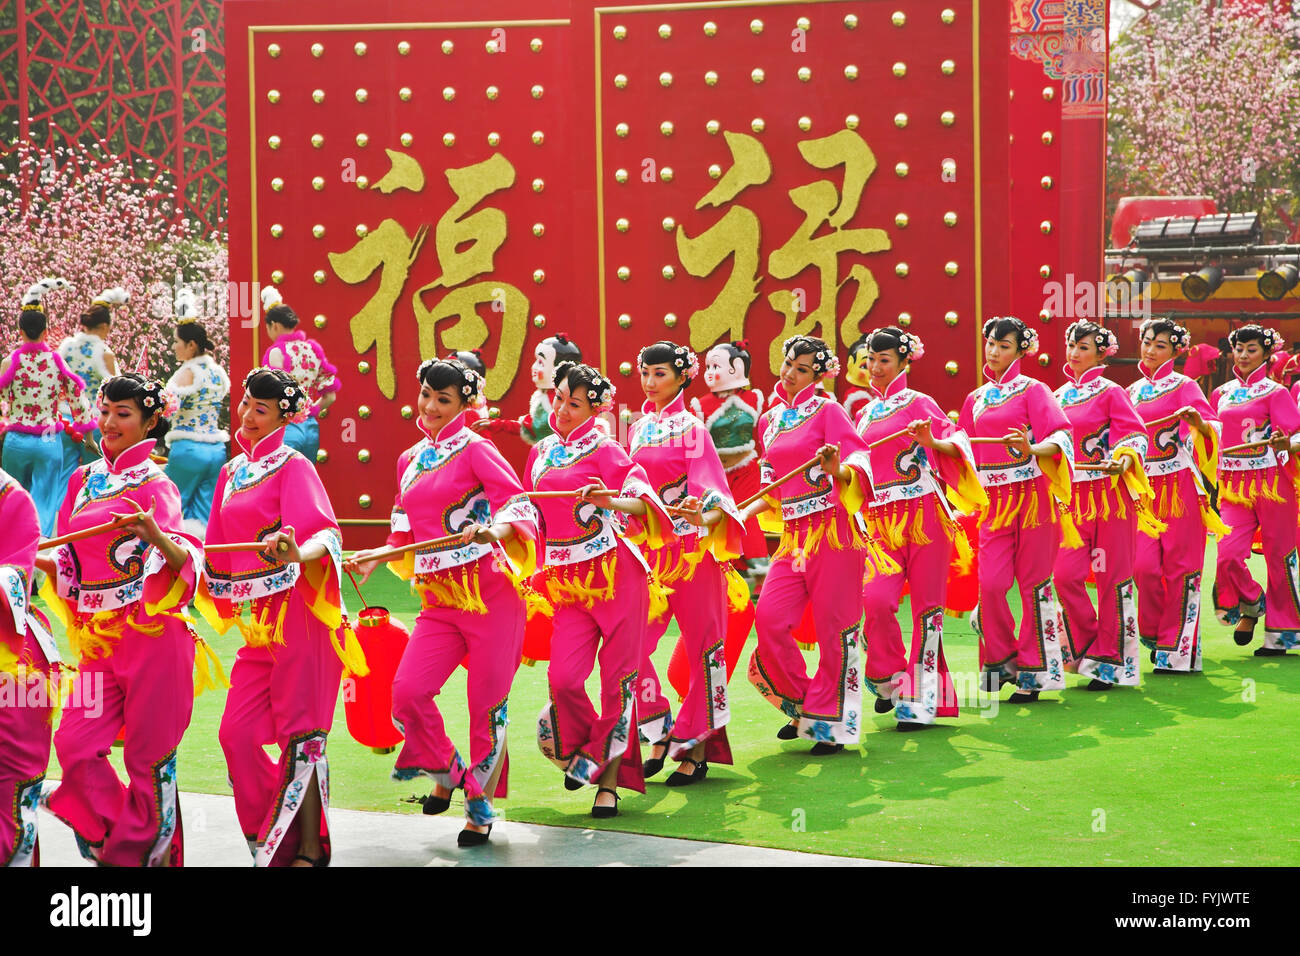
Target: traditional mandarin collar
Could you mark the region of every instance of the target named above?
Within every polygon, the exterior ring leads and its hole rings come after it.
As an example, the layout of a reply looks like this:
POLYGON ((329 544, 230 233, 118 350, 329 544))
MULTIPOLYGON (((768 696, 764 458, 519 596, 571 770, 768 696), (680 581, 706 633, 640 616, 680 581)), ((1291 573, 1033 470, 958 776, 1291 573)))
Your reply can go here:
POLYGON ((810 400, 814 396, 818 382, 814 381, 799 392, 792 401, 788 396, 783 382, 777 382, 773 392, 773 397, 779 402, 789 407, 794 408, 799 406, 810 400))
POLYGON ((656 412, 653 402, 647 399, 643 404, 641 410, 644 415, 659 418, 664 418, 685 411, 684 388, 679 390, 675 397, 665 406, 661 412, 656 412))
POLYGON ((983 373, 986 379, 989 383, 998 385, 1005 384, 1013 380, 1020 375, 1021 358, 1017 358, 1007 367, 1000 376, 993 372, 987 364, 983 367, 983 373))
POLYGON ((1257 383, 1266 377, 1268 372, 1268 363, 1264 362, 1247 376, 1243 377, 1235 365, 1233 367, 1233 375, 1241 384, 1249 386, 1257 383))
POLYGON ((1157 368, 1153 374, 1148 372, 1145 365, 1139 362, 1139 369, 1145 378, 1154 382, 1169 376, 1174 373, 1174 359, 1170 359, 1157 368))
POLYGON ((417 425, 423 434, 436 444, 447 441, 455 436, 465 425, 466 410, 464 409, 444 425, 443 425, 436 434, 430 434, 422 420, 417 418, 417 425))
POLYGON ((883 393, 875 386, 874 381, 868 386, 868 390, 873 397, 884 399, 891 397, 907 388, 907 374, 905 371, 899 373, 886 387, 883 393))
POLYGON ((1098 365, 1084 371, 1082 375, 1076 376, 1070 366, 1067 364, 1062 368, 1066 376, 1074 385, 1086 385, 1104 376, 1105 370, 1104 365, 1098 365))
POLYGON ((581 439, 596 427, 597 415, 593 414, 585 421, 574 428, 567 434, 562 434, 557 424, 555 413, 552 411, 548 418, 548 424, 562 444, 571 444, 581 439))
POLYGON ((156 444, 156 439, 145 439, 125 449, 114 457, 110 457, 110 452, 100 444, 107 470, 112 474, 119 474, 124 471, 140 464, 148 459, 156 444))
POLYGON ((266 457, 283 445, 285 426, 282 426, 260 439, 250 448, 243 434, 242 429, 235 429, 235 435, 236 441, 247 457, 249 461, 256 461, 266 457))

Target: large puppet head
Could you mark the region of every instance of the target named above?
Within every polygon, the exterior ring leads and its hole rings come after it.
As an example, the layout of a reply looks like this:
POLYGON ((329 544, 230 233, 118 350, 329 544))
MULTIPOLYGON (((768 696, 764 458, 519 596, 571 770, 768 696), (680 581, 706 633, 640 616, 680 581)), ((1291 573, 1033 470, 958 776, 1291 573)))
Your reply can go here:
POLYGON ((716 345, 706 353, 704 379, 707 386, 711 391, 716 392, 748 387, 750 383, 751 356, 748 350, 746 341, 741 341, 716 345))
POLYGON ((863 388, 869 387, 870 377, 868 370, 869 342, 870 334, 864 334, 849 347, 848 354, 848 360, 846 370, 846 378, 852 385, 863 388))
POLYGON ((535 349, 535 361, 531 369, 531 375, 535 388, 546 392, 554 388, 554 378, 557 366, 562 362, 566 361, 578 363, 582 359, 580 348, 562 333, 544 339, 535 349))

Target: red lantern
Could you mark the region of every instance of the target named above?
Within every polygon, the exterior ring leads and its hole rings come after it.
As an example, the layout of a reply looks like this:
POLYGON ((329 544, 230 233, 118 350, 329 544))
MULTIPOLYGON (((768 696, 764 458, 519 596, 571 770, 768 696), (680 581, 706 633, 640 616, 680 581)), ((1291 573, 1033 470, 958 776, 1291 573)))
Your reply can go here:
POLYGON ((538 612, 531 615, 526 624, 522 650, 522 664, 532 667, 537 661, 549 660, 550 650, 553 631, 553 619, 546 614, 538 612))
POLYGON ((409 633, 401 621, 391 618, 387 608, 373 606, 363 609, 357 616, 357 638, 370 669, 366 677, 349 676, 344 683, 344 703, 347 728, 353 739, 379 753, 389 753, 405 738, 392 722, 392 682, 409 639, 409 633))
POLYGON ((978 600, 978 556, 977 543, 978 539, 977 522, 975 516, 964 516, 956 519, 966 534, 973 553, 969 571, 963 575, 958 572, 955 550, 949 570, 946 610, 951 614, 963 616, 973 610, 978 600))

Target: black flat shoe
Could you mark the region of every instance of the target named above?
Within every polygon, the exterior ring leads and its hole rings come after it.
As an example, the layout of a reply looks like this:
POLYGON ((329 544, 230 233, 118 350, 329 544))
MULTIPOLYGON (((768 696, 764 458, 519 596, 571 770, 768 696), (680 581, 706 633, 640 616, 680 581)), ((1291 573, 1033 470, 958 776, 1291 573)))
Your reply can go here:
POLYGON ((567 791, 576 791, 581 789, 585 785, 580 781, 576 780, 565 774, 564 777, 564 786, 567 791))
POLYGON ((1039 691, 1033 691, 1025 692, 1017 691, 1008 697, 1007 703, 1027 703, 1039 701, 1039 691))
POLYGON ((814 756, 822 756, 829 755, 841 752, 844 748, 844 744, 832 744, 823 742, 819 742, 814 744, 809 753, 814 756))
POLYGON ((1115 686, 1111 683, 1098 679, 1092 679, 1084 689, 1091 691, 1106 691, 1111 689, 1115 686))
POLYGON ((919 731, 935 725, 912 721, 900 721, 897 725, 897 730, 901 732, 919 731))
POLYGON ((474 847, 486 845, 489 841, 490 834, 493 825, 489 823, 487 832, 481 832, 465 829, 458 834, 457 843, 459 847, 474 847))
POLYGON ((595 818, 611 818, 617 816, 619 812, 617 805, 621 798, 615 789, 604 787, 598 787, 597 798, 600 793, 607 792, 614 794, 616 802, 614 806, 600 806, 593 803, 591 811, 591 816, 595 818))
POLYGON ((1169 675, 1175 675, 1181 673, 1185 673, 1170 668, 1154 667, 1151 672, 1152 674, 1169 675))
POLYGON ((790 740, 797 739, 798 735, 798 730, 796 725, 787 723, 776 734, 777 738, 783 740, 790 740))
POLYGON ((657 758, 652 757, 643 762, 643 778, 648 779, 659 773, 662 769, 668 754, 668 741, 653 746, 664 746, 663 755, 657 758))
POLYGON ((1243 622, 1249 621, 1250 625, 1249 629, 1243 630, 1240 629, 1234 630, 1233 635, 1234 642, 1239 646, 1247 646, 1253 641, 1255 626, 1257 622, 1257 618, 1243 618, 1243 622))
POLYGON ((323 853, 320 857, 314 858, 310 857, 304 854, 298 854, 291 859, 291 864, 301 860, 306 861, 312 867, 324 867, 328 866, 328 859, 323 853))
POLYGON ((423 815, 436 815, 446 811, 450 806, 450 797, 444 798, 436 797, 432 792, 421 799, 423 815))
POLYGON ((891 699, 883 698, 877 698, 874 703, 874 709, 875 713, 880 714, 888 713, 894 709, 894 704, 891 699))
POLYGON ((1254 652, 1254 656, 1263 657, 1276 657, 1286 655, 1286 650, 1281 648, 1277 648, 1259 647, 1254 652))
POLYGON ((680 763, 693 765, 693 771, 689 774, 683 773, 679 770, 670 775, 665 781, 665 785, 671 787, 678 787, 687 786, 702 781, 707 776, 708 768, 707 761, 696 761, 690 758, 686 758, 680 763))

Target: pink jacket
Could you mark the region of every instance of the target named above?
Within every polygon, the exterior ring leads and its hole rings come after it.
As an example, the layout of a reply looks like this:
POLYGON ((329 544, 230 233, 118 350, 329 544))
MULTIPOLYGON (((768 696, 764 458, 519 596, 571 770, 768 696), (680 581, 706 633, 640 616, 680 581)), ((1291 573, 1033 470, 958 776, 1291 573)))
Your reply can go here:
POLYGON ((475 521, 484 525, 509 521, 517 534, 502 547, 475 543, 446 545, 416 552, 409 568, 416 575, 431 574, 470 564, 495 551, 507 555, 517 576, 527 576, 536 568, 537 514, 515 472, 491 441, 467 428, 468 409, 449 422, 433 437, 417 422, 425 437, 400 455, 397 463, 398 487, 391 515, 388 545, 394 547, 454 534, 475 521))
MULTIPOLYGON (((526 462, 523 479, 527 491, 573 490, 597 481, 622 497, 640 497, 648 508, 645 518, 631 518, 627 523, 632 541, 643 541, 653 548, 671 543, 673 522, 642 467, 631 460, 619 444, 596 425, 598 418, 593 416, 562 438, 557 431, 534 444, 526 462)), ((617 548, 620 527, 613 512, 575 498, 561 497, 536 500, 536 506, 541 516, 546 547, 543 562, 549 566, 574 564, 600 556, 617 548)), ((555 430, 555 413, 551 413, 550 427, 555 430)), ((630 549, 645 564, 636 546, 630 549)))
MULTIPOLYGON (((1075 463, 1095 464, 1114 458, 1120 449, 1130 449, 1137 458, 1136 467, 1145 459, 1148 445, 1146 431, 1126 390, 1121 386, 1105 378, 1105 367, 1098 366, 1088 370, 1078 379, 1068 365, 1063 368, 1069 382, 1054 393, 1069 422, 1073 434, 1075 463)), ((1097 471, 1077 471, 1072 479, 1077 484, 1109 478, 1106 473, 1097 471)))
POLYGON ((1196 480, 1198 495, 1206 497, 1207 491, 1199 475, 1212 476, 1218 453, 1218 437, 1221 427, 1217 415, 1194 380, 1174 370, 1174 363, 1171 359, 1150 375, 1140 363, 1141 378, 1128 387, 1128 393, 1147 433, 1148 447, 1145 464, 1147 474, 1153 478, 1190 468, 1196 480), (1212 428, 1215 438, 1207 447, 1202 438, 1180 419, 1166 417, 1185 407, 1193 407, 1212 428), (1147 423, 1156 423, 1153 429, 1147 423))
MULTIPOLYGON (((1211 394, 1210 403, 1221 420, 1221 439, 1224 447, 1230 447, 1279 434, 1285 435, 1293 442, 1300 433, 1300 411, 1285 386, 1267 377, 1267 365, 1261 365, 1244 380, 1234 366, 1233 373, 1236 381, 1226 383, 1211 394)), ((1289 455, 1285 451, 1278 453, 1267 445, 1263 445, 1221 456, 1219 466, 1221 473, 1259 470, 1288 464, 1289 455)))
POLYGON ((698 541, 698 550, 711 545, 720 561, 740 556, 744 528, 730 491, 727 479, 709 431, 700 419, 686 410, 684 393, 680 392, 661 412, 656 412, 652 403, 644 402, 641 417, 633 424, 629 438, 630 458, 643 469, 661 501, 667 505, 676 505, 690 495, 700 499, 703 510, 722 509, 725 518, 713 529, 696 527, 680 516, 672 519, 673 533, 684 541, 698 541))
MULTIPOLYGON (((1020 373, 1020 360, 1016 360, 997 378, 986 365, 983 371, 987 381, 967 396, 959 417, 959 426, 972 436, 1000 438, 1015 426, 1026 428, 1032 444, 1053 443, 1060 448, 1067 464, 1072 470, 1074 449, 1069 421, 1046 385, 1020 373)), ((1006 444, 978 444, 974 449, 981 482, 987 488, 1033 480, 1043 472, 1037 458, 1026 461, 1006 444)), ((1068 491, 1068 481, 1062 483, 1054 478, 1053 484, 1061 484, 1068 491)))
POLYGON ((867 446, 840 405, 824 395, 816 394, 816 384, 807 387, 791 400, 780 382, 773 391, 773 404, 762 417, 755 429, 760 458, 761 482, 766 485, 810 460, 824 444, 839 446, 841 463, 853 472, 854 477, 841 502, 838 488, 816 463, 778 488, 782 520, 791 521, 842 505, 849 514, 856 513, 873 494, 870 459, 867 446))
POLYGON ((4 527, 4 534, 0 536, 0 673, 14 673, 20 663, 27 626, 30 588, 40 534, 36 510, 32 497, 10 476, 0 469, 0 527, 4 527))
POLYGON ((263 356, 263 365, 284 370, 289 373, 308 394, 313 403, 312 414, 316 414, 319 401, 323 394, 340 390, 341 384, 337 378, 337 369, 328 361, 320 344, 312 339, 308 339, 303 331, 296 329, 279 336, 263 356))

